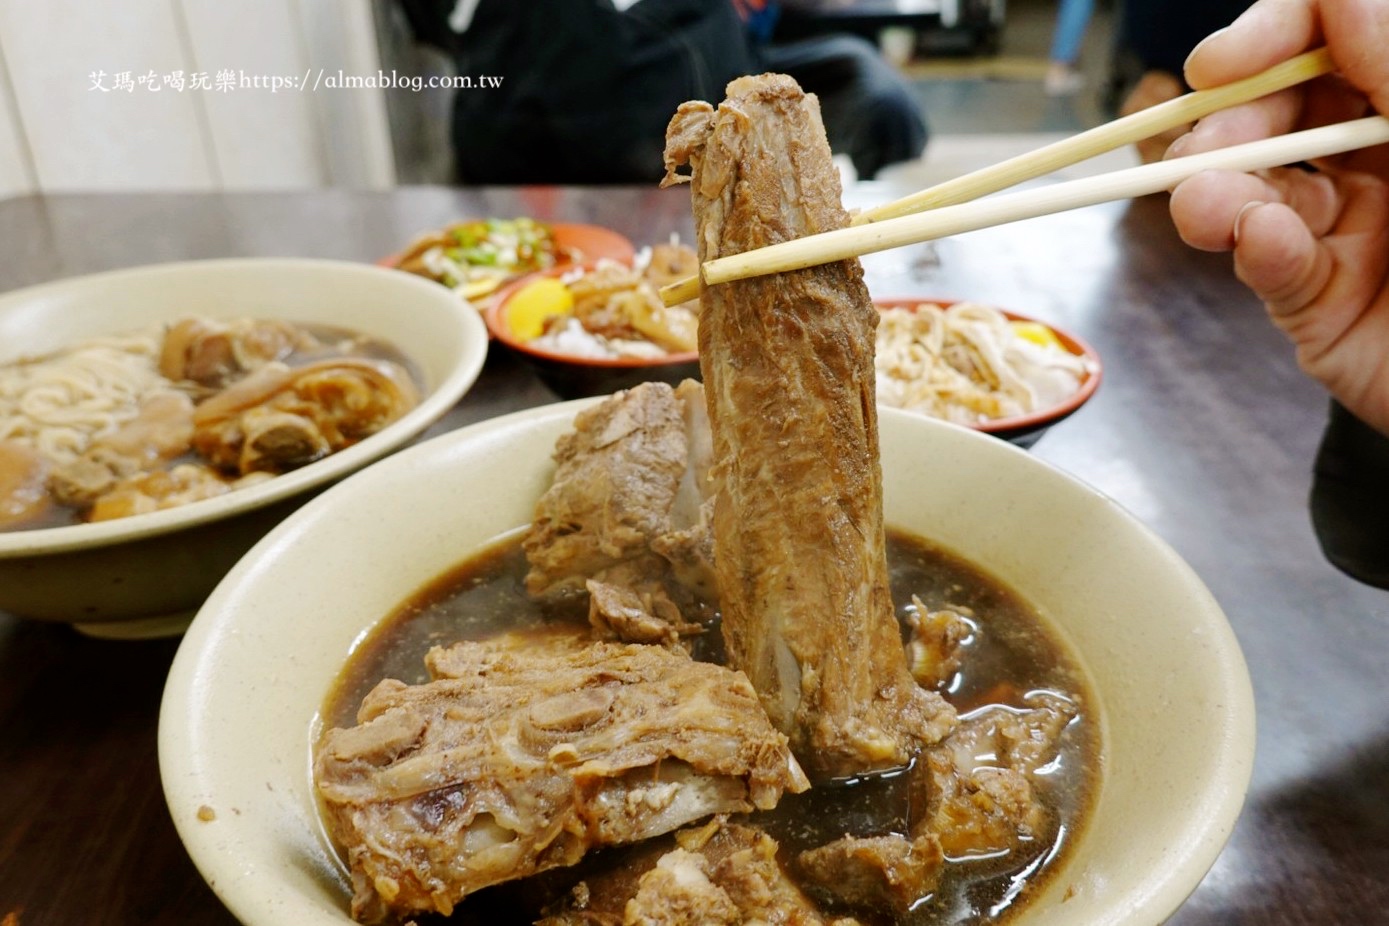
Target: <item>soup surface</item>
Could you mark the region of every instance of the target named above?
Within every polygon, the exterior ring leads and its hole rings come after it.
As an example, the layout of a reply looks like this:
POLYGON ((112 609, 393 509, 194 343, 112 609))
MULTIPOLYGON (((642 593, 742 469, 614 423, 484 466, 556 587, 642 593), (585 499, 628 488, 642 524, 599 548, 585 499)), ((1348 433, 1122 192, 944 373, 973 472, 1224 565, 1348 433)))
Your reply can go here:
MULTIPOLYGON (((889 531, 887 550, 893 596, 904 631, 916 596, 929 612, 944 608, 968 615, 973 628, 961 666, 939 689, 964 717, 995 705, 1025 709, 1029 694, 1045 692, 1063 696, 1078 712, 1060 735, 1058 756, 1033 777, 1039 799, 1049 810, 1048 825, 1027 850, 989 858, 948 859, 939 888, 896 922, 906 925, 1003 923, 1064 860, 1066 848, 1084 822, 1099 770, 1099 745, 1082 672, 1031 606, 983 570, 928 542, 901 532, 889 531)), ((528 597, 523 583, 528 566, 517 535, 506 539, 426 586, 386 619, 357 648, 324 706, 324 728, 353 726, 361 699, 384 678, 416 685, 430 680, 422 659, 431 647, 484 638, 504 630, 527 630, 539 635, 557 627, 587 624, 587 595, 544 606, 528 597)), ((784 858, 842 837, 906 832, 913 810, 905 769, 858 779, 819 784, 801 795, 786 794, 775 810, 745 816, 777 840, 784 858)), ((578 866, 488 888, 468 897, 449 919, 419 917, 420 923, 532 923, 546 904, 559 898, 579 880, 630 867, 653 851, 651 843, 669 849, 669 838, 625 848, 594 852, 578 866)), ((695 658, 718 661, 722 655, 717 612, 705 605, 709 631, 696 639, 695 658)), ((865 923, 892 922, 887 918, 858 917, 865 923)))

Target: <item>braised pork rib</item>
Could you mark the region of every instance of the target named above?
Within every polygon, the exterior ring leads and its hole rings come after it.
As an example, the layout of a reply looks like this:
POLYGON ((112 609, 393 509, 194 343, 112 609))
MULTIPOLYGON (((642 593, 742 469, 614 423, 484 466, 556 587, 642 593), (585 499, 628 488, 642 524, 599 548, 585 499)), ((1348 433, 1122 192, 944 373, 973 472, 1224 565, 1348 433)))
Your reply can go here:
POLYGON ((853 917, 824 915, 782 867, 776 841, 760 829, 718 817, 704 825, 680 830, 663 850, 627 860, 627 864, 583 880, 537 922, 535 926, 743 926, 750 923, 771 926, 861 926, 853 917))
MULTIPOLYGON (((546 633, 510 632, 429 652, 427 684, 381 681, 362 703, 355 727, 327 731, 316 753, 315 775, 332 836, 346 851, 354 884, 353 915, 364 923, 451 910, 478 889, 524 877, 542 926, 683 926, 754 923, 841 926, 911 918, 943 885, 948 865, 1004 855, 1030 860, 1048 844, 1056 822, 1038 792, 1078 707, 1062 696, 1032 690, 1018 707, 995 704, 960 718, 934 689, 949 684, 979 630, 966 608, 933 610, 913 600, 907 646, 890 597, 872 359, 877 318, 856 260, 705 288, 699 332, 703 386, 644 384, 584 410, 555 447, 556 472, 524 540, 527 594, 547 605, 587 596, 589 626, 557 623, 546 633), (810 788, 801 766, 818 776, 902 782, 901 820, 859 827, 815 804, 830 827, 789 828, 773 815, 731 820, 810 788), (690 658, 691 644, 711 627, 720 613, 727 667, 690 658), (910 763, 903 774, 859 776, 910 763), (591 849, 642 845, 587 857, 591 849)), ((764 75, 733 81, 723 104, 687 103, 671 122, 666 149, 668 181, 691 180, 701 261, 847 225, 816 101, 785 76, 764 75)))
POLYGON ((465 896, 488 885, 575 863, 593 848, 640 841, 717 813, 734 813, 775 806, 782 793, 809 787, 780 733, 770 727, 746 678, 735 672, 659 646, 580 642, 577 636, 554 635, 531 641, 508 637, 432 650, 426 661, 435 680, 422 686, 384 680, 364 699, 356 727, 329 730, 318 748, 315 773, 332 834, 347 850, 354 885, 353 914, 361 922, 380 922, 390 913, 449 912, 465 896))
MULTIPOLYGON (((950 731, 955 714, 941 698, 918 687, 908 671, 889 591, 883 524, 873 357, 877 318, 856 259, 705 288, 701 297, 700 356, 713 441, 716 496, 713 523, 714 564, 729 663, 749 675, 769 715, 811 772, 838 775, 900 764, 950 731)), ((816 100, 783 74, 734 80, 718 109, 700 101, 682 105, 669 126, 666 151, 667 183, 690 179, 701 261, 848 225, 816 100), (690 177, 675 173, 688 162, 690 177)))
POLYGON ((696 590, 705 581, 701 575, 711 569, 708 531, 701 515, 706 496, 712 491, 707 480, 708 431, 703 410, 703 395, 697 382, 684 384, 677 390, 663 383, 643 383, 575 416, 574 429, 558 440, 554 455, 556 471, 551 485, 537 503, 534 521, 523 543, 530 566, 526 589, 536 597, 582 590, 589 579, 607 580, 616 569, 626 583, 645 561, 656 560, 646 578, 659 582, 669 576, 696 590))

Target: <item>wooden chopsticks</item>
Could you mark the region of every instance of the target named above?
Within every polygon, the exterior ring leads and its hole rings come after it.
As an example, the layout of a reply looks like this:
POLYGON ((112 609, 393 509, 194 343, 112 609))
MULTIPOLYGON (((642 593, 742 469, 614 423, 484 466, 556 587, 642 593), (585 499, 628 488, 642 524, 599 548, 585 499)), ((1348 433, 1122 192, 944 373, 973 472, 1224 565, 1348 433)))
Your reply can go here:
MULTIPOLYGON (((705 285, 810 266, 1046 214, 1161 191, 1204 169, 1256 170, 1382 143, 1371 123, 1384 121, 1376 117, 1361 121, 1361 129, 1313 136, 1320 129, 1228 149, 1245 153, 1228 162, 1209 160, 1219 152, 1150 165, 974 204, 962 211, 962 204, 1228 108, 1331 72, 1335 68, 1325 48, 1295 57, 1257 75, 1224 86, 1194 92, 873 209, 855 216, 852 226, 707 262, 701 268, 705 285), (1345 146, 1298 154, 1307 144, 1345 146), (1273 143, 1309 136, 1282 149, 1273 143), (929 216, 915 215, 933 209, 929 216)), ((701 279, 690 277, 663 287, 660 296, 668 306, 697 297, 701 279)))
POLYGON ((1196 120, 1217 111, 1243 103, 1331 72, 1334 68, 1328 51, 1323 48, 1300 55, 1254 76, 1227 85, 1191 93, 1113 121, 1036 150, 937 185, 926 190, 859 214, 852 223, 857 225, 924 211, 932 208, 965 202, 1049 173, 1196 120))
POLYGON ((935 209, 928 212, 818 234, 706 262, 703 266, 703 277, 707 285, 807 267, 1043 215, 1162 191, 1201 171, 1216 169, 1247 171, 1265 169, 1389 142, 1389 117, 1375 116, 1186 157, 1150 164, 1039 189, 935 209))

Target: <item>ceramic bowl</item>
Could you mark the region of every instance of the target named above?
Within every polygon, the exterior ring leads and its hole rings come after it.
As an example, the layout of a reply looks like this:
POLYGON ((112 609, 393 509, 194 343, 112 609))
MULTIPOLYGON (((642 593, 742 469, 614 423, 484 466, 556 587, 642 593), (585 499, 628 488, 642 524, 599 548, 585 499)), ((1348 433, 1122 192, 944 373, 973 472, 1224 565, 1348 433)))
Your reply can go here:
POLYGON ((665 382, 673 386, 684 380, 700 378, 698 351, 669 353, 655 358, 591 358, 544 349, 517 337, 507 319, 512 298, 537 276, 558 277, 574 268, 556 268, 510 283, 484 312, 484 318, 491 336, 530 365, 542 382, 563 400, 611 394, 647 381, 665 382))
POLYGON ((0 295, 0 362, 45 354, 92 336, 125 333, 192 314, 221 318, 244 316, 273 318, 350 328, 390 342, 416 364, 423 380, 419 405, 379 433, 327 458, 265 482, 185 506, 105 522, 0 533, 0 610, 23 618, 74 623, 93 634, 113 636, 147 635, 180 629, 230 567, 273 526, 323 487, 406 444, 452 407, 475 380, 485 357, 488 339, 479 318, 436 285, 408 275, 357 264, 317 260, 251 259, 164 264, 70 279, 0 295))
MULTIPOLYGON (((236 917, 248 926, 346 926, 350 894, 345 869, 324 835, 311 780, 311 749, 320 731, 319 712, 345 661, 367 631, 417 590, 491 541, 526 524, 553 471, 551 448, 584 403, 566 403, 495 419, 412 447, 334 487, 281 524, 239 563, 201 609, 175 658, 162 701, 158 749, 166 798, 178 831, 200 872, 236 917)), ((882 410, 880 428, 887 523, 925 536, 982 566, 1030 600, 1071 649, 1089 678, 1101 743, 1102 769, 1090 817, 1075 836, 1069 855, 1012 922, 1021 926, 1159 923, 1178 907, 1211 866, 1231 831, 1249 781, 1254 747, 1253 695, 1242 654, 1221 610, 1197 576, 1167 545, 1111 500, 1017 448, 971 430, 903 412, 882 410)))
MULTIPOLYGON (((1009 320, 1039 324, 1049 329, 1067 352, 1085 359, 1088 372, 1077 391, 1063 401, 1028 414, 972 423, 968 427, 998 437, 1025 448, 1034 445, 1048 429, 1075 413, 1092 398, 1101 383, 1103 368, 1099 355, 1089 344, 1076 335, 1054 324, 1008 310, 1000 310, 1009 320)), ((896 297, 873 300, 879 309, 898 308, 912 309, 926 303, 947 307, 959 301, 914 297, 896 297)))

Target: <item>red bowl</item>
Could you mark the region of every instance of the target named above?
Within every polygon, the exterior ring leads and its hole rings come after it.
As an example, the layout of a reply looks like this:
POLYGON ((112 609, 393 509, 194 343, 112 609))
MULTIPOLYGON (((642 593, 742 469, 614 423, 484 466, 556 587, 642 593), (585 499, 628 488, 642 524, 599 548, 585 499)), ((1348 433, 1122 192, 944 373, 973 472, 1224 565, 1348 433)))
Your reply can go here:
MULTIPOLYGON (((1099 356, 1091 346, 1079 337, 1049 322, 1011 311, 1000 309, 1008 320, 1037 323, 1052 331, 1065 349, 1072 354, 1086 359, 1089 372, 1083 378, 1079 389, 1062 402, 1031 413, 968 424, 973 429, 996 436, 1023 447, 1029 447, 1037 441, 1047 429, 1071 415, 1093 396, 1102 379, 1102 366, 1099 356)), ((916 298, 894 297, 873 300, 879 309, 896 308, 914 309, 921 304, 932 304, 947 307, 962 301, 920 297, 916 298)))
MULTIPOLYGON (((484 320, 492 337, 532 366, 542 381, 559 396, 567 399, 609 394, 648 381, 659 381, 677 385, 683 380, 700 378, 698 351, 671 353, 656 358, 589 358, 547 350, 517 339, 505 319, 509 303, 515 293, 538 277, 557 277, 576 269, 571 266, 552 268, 522 277, 504 286, 484 311, 484 320)), ((593 262, 576 265, 587 270, 593 269, 593 262)))
MULTIPOLYGON (((610 229, 595 225, 571 223, 550 223, 556 248, 561 254, 574 254, 572 258, 561 257, 556 263, 556 268, 567 268, 579 263, 595 262, 601 259, 609 259, 629 264, 635 259, 635 248, 630 239, 610 229)), ((409 249, 379 259, 376 264, 395 270, 409 249)), ((483 298, 483 310, 496 301, 501 292, 501 288, 491 295, 483 298)), ((526 274, 522 274, 512 279, 518 279, 526 274)))

